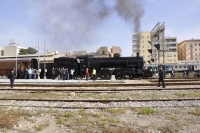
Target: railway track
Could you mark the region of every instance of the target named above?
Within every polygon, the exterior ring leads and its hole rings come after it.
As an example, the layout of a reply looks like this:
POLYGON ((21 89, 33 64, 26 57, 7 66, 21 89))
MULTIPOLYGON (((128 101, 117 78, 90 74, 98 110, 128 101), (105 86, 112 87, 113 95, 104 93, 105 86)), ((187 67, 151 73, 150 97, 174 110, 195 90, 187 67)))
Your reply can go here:
POLYGON ((42 102, 40 101, 47 102, 82 102, 97 103, 104 103, 119 102, 150 102, 154 101, 152 102, 163 101, 191 101, 198 100, 199 102, 200 98, 190 98, 184 99, 186 98, 182 99, 137 99, 119 100, 120 99, 113 100, 115 99, 109 100, 89 100, 81 99, 83 100, 77 99, 79 100, 72 99, 74 100, 60 99, 23 99, 19 98, 21 99, 17 98, 0 98, 1 101, 37 101, 42 102))
MULTIPOLYGON (((68 107, 56 106, 18 106, 16 107, 24 108, 49 108, 64 109, 101 109, 116 108, 132 108, 130 107, 115 107, 111 106, 107 107, 96 107, 98 106, 94 107, 84 107, 86 106, 79 107, 81 106, 77 107, 69 106, 68 107)), ((185 106, 159 106, 161 108, 165 108, 163 107, 167 108, 165 107, 172 108, 177 108, 184 107, 185 109, 185 106)), ((15 105, 0 105, 0 107, 9 107, 13 106, 11 107, 15 107, 17 106, 15 105)), ((191 106, 186 106, 189 107, 200 107, 198 106, 193 105, 191 106)), ((157 108, 158 106, 151 106, 151 108, 157 108)), ((139 108, 145 108, 143 107, 136 107, 139 108)))
MULTIPOLYGON (((97 82, 97 83, 93 82, 81 83, 69 83, 71 82, 63 83, 29 83, 15 83, 14 87, 18 87, 12 89, 8 88, 9 83, 0 83, 0 91, 24 91, 29 93, 48 92, 52 91, 70 93, 70 92, 81 93, 117 93, 129 91, 159 91, 182 90, 195 90, 199 91, 200 87, 195 85, 200 85, 200 82, 196 81, 190 82, 192 81, 187 79, 185 80, 176 80, 166 80, 165 83, 167 88, 156 87, 157 85, 157 80, 152 80, 148 83, 119 83, 121 82, 113 83, 101 83, 97 82), (94 87, 107 87, 100 89, 94 87), (167 87, 169 86, 173 86, 175 85, 179 87, 167 87), (113 88, 111 87, 119 87, 119 89, 113 88), (193 85, 195 86, 184 86, 185 85, 193 85), (84 87, 91 87, 89 88, 82 88, 84 87), (140 85, 142 87, 136 87, 140 85), (182 84, 183 86, 178 86, 182 84)), ((163 107, 170 107, 170 105, 164 103, 177 102, 190 102, 193 104, 187 104, 186 107, 200 107, 199 100, 200 102, 200 98, 175 99, 125 99, 120 99, 122 100, 116 99, 102 100, 72 99, 71 100, 67 99, 37 99, 39 98, 34 99, 30 99, 22 98, 23 99, 15 98, 0 98, 0 102, 12 103, 4 105, 0 104, 0 106, 26 107, 49 108, 75 109, 93 109, 116 108, 124 108, 121 106, 112 106, 112 103, 118 103, 122 105, 125 104, 130 107, 129 104, 144 103, 140 105, 146 104, 151 102, 155 103, 164 102, 163 107), (13 101, 21 105, 12 104, 13 101), (98 106, 97 103, 103 104, 103 106, 98 106), (60 104, 58 103, 62 103, 62 106, 55 106, 60 104), (73 103, 77 103, 77 106, 73 106, 73 103), (83 102, 85 106, 80 106, 83 102), (34 103, 38 103, 36 107, 34 103), (94 106, 86 106, 91 104, 94 106), (20 103, 26 103, 24 105, 20 103), (27 103, 31 103, 30 105, 27 103)), ((174 104, 172 107, 180 107, 185 105, 174 104)), ((152 103, 151 107, 154 107, 152 103)), ((158 107, 162 107, 161 105, 158 107)), ((154 106, 157 107, 159 106, 154 106)))
POLYGON ((167 88, 163 88, 157 87, 155 88, 132 88, 116 89, 111 89, 107 88, 103 89, 78 89, 72 88, 74 89, 60 88, 39 88, 41 89, 35 88, 11 88, 13 89, 7 88, 0 88, 0 91, 24 91, 33 93, 42 92, 64 92, 68 93, 66 92, 84 93, 112 93, 117 92, 134 91, 162 91, 179 90, 200 90, 200 87, 179 87, 167 88))
POLYGON ((68 109, 99 109, 118 108, 130 108, 132 107, 131 104, 136 104, 141 103, 141 106, 139 106, 140 108, 145 107, 159 107, 163 108, 170 107, 176 108, 177 107, 186 107, 186 106, 185 104, 179 104, 179 102, 185 102, 183 103, 189 102, 193 102, 187 106, 188 107, 200 107, 199 102, 195 102, 200 100, 200 98, 192 99, 186 98, 188 99, 147 99, 121 100, 118 99, 114 100, 67 100, 49 99, 7 99, 1 98, 0 101, 13 101, 32 102, 33 105, 31 105, 31 103, 29 103, 25 105, 18 103, 15 102, 15 104, 0 104, 0 106, 5 107, 13 107, 38 108, 49 108, 68 109), (85 107, 83 104, 79 104, 74 106, 69 106, 77 102, 88 103, 90 103, 90 106, 87 105, 89 104, 85 104, 85 107), (154 104, 151 104, 144 106, 144 102, 146 104, 149 102, 153 102, 154 104), (53 103, 57 103, 60 104, 60 102, 64 102, 59 106, 53 103), (121 104, 125 102, 129 103, 128 104, 128 106, 124 104, 121 104), (165 103, 167 102, 175 102, 174 104, 170 103, 171 104, 165 103), (161 105, 155 104, 157 103, 158 103, 161 102, 163 103, 161 105), (118 107, 115 103, 121 103, 118 107), (34 102, 37 102, 37 106, 35 105, 36 103, 34 102), (43 103, 39 103, 41 102, 45 102, 45 104, 43 103), (47 102, 50 104, 49 106, 47 103, 47 102), (100 103, 101 105, 98 104, 100 103), (198 104, 193 104, 196 103, 198 104))

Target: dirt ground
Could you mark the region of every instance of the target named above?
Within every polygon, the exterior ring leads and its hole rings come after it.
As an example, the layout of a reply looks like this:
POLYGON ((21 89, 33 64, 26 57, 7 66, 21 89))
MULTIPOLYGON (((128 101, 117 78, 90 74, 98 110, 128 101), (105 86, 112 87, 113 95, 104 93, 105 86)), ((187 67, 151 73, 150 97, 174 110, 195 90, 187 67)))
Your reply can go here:
POLYGON ((13 133, 32 133, 36 132, 41 133, 81 133, 79 132, 88 133, 130 133, 177 133, 198 133, 200 130, 200 114, 197 114, 200 110, 199 108, 194 108, 181 107, 177 108, 151 108, 153 112, 149 111, 149 114, 145 114, 143 108, 130 108, 118 109, 120 108, 112 109, 107 109, 103 110, 97 109, 87 109, 89 110, 81 109, 64 110, 56 109, 36 109, 26 110, 26 114, 22 115, 20 118, 20 122, 11 129, 1 129, 0 132, 13 133))

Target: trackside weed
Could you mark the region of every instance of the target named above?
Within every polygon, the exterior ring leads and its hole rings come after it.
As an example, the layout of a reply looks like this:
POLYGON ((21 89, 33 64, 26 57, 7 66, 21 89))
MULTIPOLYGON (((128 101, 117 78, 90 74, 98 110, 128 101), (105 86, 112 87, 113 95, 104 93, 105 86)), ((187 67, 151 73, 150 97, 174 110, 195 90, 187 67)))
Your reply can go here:
POLYGON ((139 112, 138 114, 147 115, 157 112, 153 109, 151 108, 142 108, 139 112))

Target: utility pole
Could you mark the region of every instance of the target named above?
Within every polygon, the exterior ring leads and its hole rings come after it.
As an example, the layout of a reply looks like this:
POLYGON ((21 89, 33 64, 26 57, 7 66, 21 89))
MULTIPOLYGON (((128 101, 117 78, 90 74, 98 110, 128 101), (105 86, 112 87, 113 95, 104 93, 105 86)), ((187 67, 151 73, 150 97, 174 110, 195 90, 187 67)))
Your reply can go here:
POLYGON ((46 79, 46 62, 45 55, 46 57, 45 52, 45 41, 44 43, 44 79, 46 79))
POLYGON ((40 61, 39 48, 39 39, 38 41, 38 79, 40 79, 40 61))
POLYGON ((16 47, 16 79, 17 77, 17 53, 18 55, 17 50, 17 44, 16 47))

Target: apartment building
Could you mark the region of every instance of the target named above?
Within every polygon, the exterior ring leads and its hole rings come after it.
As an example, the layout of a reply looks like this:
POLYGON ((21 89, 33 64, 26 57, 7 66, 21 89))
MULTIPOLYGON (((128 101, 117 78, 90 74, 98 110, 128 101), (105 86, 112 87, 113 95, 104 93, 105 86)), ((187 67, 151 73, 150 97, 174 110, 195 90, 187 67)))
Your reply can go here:
MULTIPOLYGON (((177 46, 177 38, 175 37, 165 37, 165 44, 164 59, 164 64, 176 64, 178 61, 177 46)), ((163 61, 162 58, 161 61, 163 61)))
POLYGON ((139 51, 140 41, 140 35, 134 33, 132 36, 132 56, 136 56, 139 51))
POLYGON ((151 59, 151 55, 148 51, 149 48, 150 50, 151 46, 148 42, 149 40, 150 42, 150 32, 141 32, 139 39, 140 38, 139 43, 138 43, 137 39, 137 35, 135 34, 133 34, 132 39, 132 45, 133 49, 132 52, 132 56, 136 56, 137 50, 137 46, 138 48, 137 44, 139 44, 139 51, 140 56, 141 56, 143 57, 145 61, 147 61, 151 59))
POLYGON ((182 61, 186 60, 187 61, 197 61, 197 63, 200 59, 200 39, 192 39, 190 40, 185 40, 180 43, 177 45, 178 49, 178 60, 182 61))
POLYGON ((138 43, 137 39, 138 39, 137 35, 135 34, 132 35, 132 56, 136 56, 137 50, 137 44, 139 44, 139 46, 140 56, 142 56, 146 62, 149 60, 153 58, 154 60, 154 61, 150 63, 155 65, 158 64, 158 59, 161 61, 160 62, 160 64, 176 64, 178 62, 177 49, 177 38, 175 37, 165 37, 164 46, 160 52, 160 54, 159 58, 158 57, 158 51, 155 47, 154 44, 148 42, 152 41, 151 40, 150 36, 150 32, 141 32, 140 37, 139 43, 138 43), (149 53, 148 49, 151 49, 156 50, 155 54, 151 55, 151 53, 149 53))

